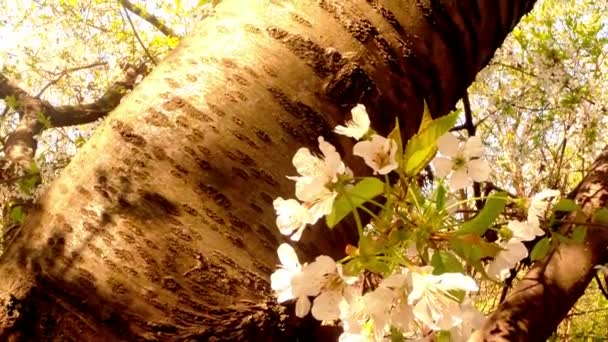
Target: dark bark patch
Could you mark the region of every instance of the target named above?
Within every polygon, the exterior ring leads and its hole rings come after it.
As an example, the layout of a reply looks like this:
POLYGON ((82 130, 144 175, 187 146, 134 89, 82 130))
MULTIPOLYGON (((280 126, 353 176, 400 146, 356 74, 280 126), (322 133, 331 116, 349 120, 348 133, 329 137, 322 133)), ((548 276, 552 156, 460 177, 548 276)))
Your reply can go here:
POLYGON ((403 35, 405 34, 405 30, 398 20, 394 13, 393 13, 380 4, 379 4, 377 0, 366 0, 377 12, 381 14, 384 19, 389 23, 398 34, 403 35))
POLYGON ((378 33, 378 31, 367 19, 359 19, 352 14, 346 13, 346 12, 341 1, 329 0, 319 0, 318 3, 321 8, 331 14, 353 37, 355 39, 363 43, 368 39, 378 33))
POLYGON ((267 28, 269 36, 283 43, 291 52, 302 60, 315 71, 320 78, 324 78, 332 74, 347 62, 335 49, 325 49, 318 44, 309 39, 298 34, 293 34, 275 26, 271 26, 267 28))
POLYGON ((250 171, 253 175, 255 178, 263 180, 264 182, 273 187, 278 187, 279 183, 266 171, 262 169, 257 169, 251 168, 250 171))
POLYGON ((180 214, 179 208, 176 205, 160 194, 155 192, 140 191, 140 196, 144 204, 158 214, 163 213, 168 215, 179 216, 180 214))
MULTIPOLYGON (((224 219, 218 214, 212 210, 208 208, 204 208, 205 214, 215 222, 221 225, 224 225, 225 223, 224 219)), ((213 229, 215 227, 212 225, 209 227, 213 229)))
POLYGON ((264 192, 260 192, 260 196, 267 204, 272 205, 273 203, 273 197, 268 194, 264 192))
POLYGON ((252 209, 257 212, 261 214, 262 213, 264 212, 262 208, 258 206, 254 203, 250 202, 249 204, 252 209))
POLYGON ((232 167, 232 172, 238 177, 243 179, 244 180, 249 180, 249 176, 246 171, 237 167, 232 167))
POLYGON ((173 126, 171 122, 167 117, 166 115, 159 111, 153 108, 149 108, 145 116, 144 121, 149 124, 156 127, 171 127, 173 126))
POLYGON ((333 136, 332 128, 329 125, 325 117, 309 106, 299 101, 290 99, 288 95, 283 92, 280 89, 273 87, 266 88, 271 94, 277 103, 287 112, 295 118, 300 120, 300 125, 299 127, 308 141, 308 144, 315 144, 317 137, 321 136, 328 137, 328 138, 333 136))
POLYGON ((159 146, 152 146, 151 150, 155 157, 159 160, 166 160, 168 157, 164 149, 159 146))
POLYGON ((276 78, 278 75, 278 71, 274 68, 271 66, 267 64, 263 64, 265 65, 262 65, 262 70, 268 75, 274 78, 276 78))
POLYGON ((266 226, 262 224, 257 224, 256 226, 256 230, 254 230, 271 244, 275 246, 278 245, 278 241, 274 234, 272 233, 271 229, 266 226))
POLYGON ((216 116, 221 117, 225 117, 226 115, 226 113, 217 106, 211 103, 207 103, 207 105, 209 108, 216 116))
POLYGON ((246 166, 255 166, 256 162, 250 156, 243 152, 237 149, 235 149, 231 151, 223 150, 224 154, 231 160, 239 162, 241 165, 246 166))
POLYGON ((250 84, 250 80, 249 82, 246 78, 239 74, 233 74, 232 77, 236 82, 242 86, 249 86, 250 84))
POLYGON ((159 248, 152 240, 148 239, 145 239, 143 240, 146 245, 149 249, 155 250, 159 250, 159 248))
POLYGON ((205 160, 202 159, 197 157, 196 159, 195 157, 195 161, 199 167, 203 170, 208 171, 206 170, 211 170, 212 168, 211 164, 205 160))
POLYGON ((112 293, 121 295, 127 293, 128 291, 125 285, 113 278, 109 278, 106 282, 112 293))
POLYGON ((179 110, 186 115, 196 120, 203 122, 210 122, 214 120, 211 117, 195 107, 181 97, 173 96, 167 101, 162 104, 162 108, 170 112, 174 111, 179 110))
POLYGON ((182 208, 184 211, 190 215, 195 217, 199 215, 198 211, 194 208, 190 206, 187 204, 182 204, 182 208))
POLYGON ((178 290, 181 287, 178 283, 173 277, 167 276, 168 277, 163 277, 162 282, 162 286, 166 289, 172 291, 178 290))
POLYGON ((245 143, 249 146, 254 149, 259 149, 259 148, 256 143, 252 141, 252 140, 242 133, 238 131, 231 131, 232 134, 239 140, 245 143))
POLYGON ((121 121, 117 120, 113 122, 112 127, 121 137, 126 143, 132 144, 138 147, 144 147, 146 144, 146 140, 141 136, 135 133, 133 128, 129 125, 121 121))
POLYGON ((257 72, 250 67, 248 66, 244 66, 243 69, 246 72, 254 78, 259 78, 259 76, 257 72))
POLYGON ((250 225, 246 222, 242 220, 238 217, 231 213, 229 213, 229 221, 231 225, 231 227, 237 230, 244 231, 250 231, 252 230, 250 225))
POLYGON ((171 88, 176 89, 180 88, 180 83, 171 78, 167 77, 168 78, 164 78, 168 85, 169 84, 171 88))
POLYGON ((136 239, 130 234, 126 232, 122 231, 118 231, 118 233, 128 245, 134 244, 136 241, 136 239))
POLYGON ((358 103, 365 103, 370 98, 378 93, 375 83, 362 67, 352 63, 349 63, 342 68, 332 77, 328 81, 324 87, 324 91, 326 95, 342 106, 348 107, 352 107, 358 103))
POLYGON ((224 58, 221 60, 221 64, 227 68, 233 69, 238 67, 237 63, 233 60, 228 58, 224 58))
POLYGON ((197 188, 204 196, 209 198, 213 200, 218 206, 225 209, 229 209, 232 205, 231 201, 223 194, 218 190, 212 186, 207 184, 199 183, 198 188, 197 188))
POLYGON ((182 146, 183 151, 184 151, 189 155, 194 157, 195 155, 196 157, 196 152, 192 148, 188 146, 184 146, 183 148, 182 146))
POLYGON ((310 22, 298 14, 294 12, 290 12, 290 15, 291 19, 300 24, 308 28, 312 28, 313 26, 310 22))
POLYGON ((245 31, 251 33, 255 34, 259 34, 261 33, 261 29, 251 24, 245 24, 244 27, 245 31))
POLYGON ((187 233, 189 232, 185 229, 177 226, 172 226, 171 229, 172 233, 179 238, 187 242, 191 242, 192 240, 192 236, 187 233))
POLYGON ((241 119, 235 116, 232 116, 232 120, 237 126, 242 127, 244 126, 244 121, 241 119))
POLYGON ((262 141, 268 144, 272 144, 272 140, 269 134, 259 129, 255 129, 255 133, 258 138, 262 141))

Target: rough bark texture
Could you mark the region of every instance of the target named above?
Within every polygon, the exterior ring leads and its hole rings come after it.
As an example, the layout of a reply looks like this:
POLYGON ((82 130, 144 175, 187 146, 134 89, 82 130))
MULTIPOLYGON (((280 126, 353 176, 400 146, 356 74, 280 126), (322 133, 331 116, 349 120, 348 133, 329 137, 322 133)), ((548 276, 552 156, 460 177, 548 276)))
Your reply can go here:
MULTIPOLYGON (((293 336, 321 340, 321 330, 307 329, 307 320, 295 320, 270 299, 268 277, 277 261, 274 250, 282 239, 274 225, 273 197, 292 196, 293 184, 283 176, 295 173, 289 159, 301 145, 315 147, 318 135, 335 144, 356 172, 366 170, 349 154, 351 141, 334 136, 331 128, 344 121, 354 103, 366 104, 376 130, 387 133, 397 114, 407 139, 418 127, 425 98, 434 116, 447 114, 522 15, 531 9, 533 0, 422 1, 325 0, 261 1, 223 0, 216 13, 207 19, 119 105, 44 196, 0 261, 0 301, 0 340, 63 341, 122 341, 293 340, 293 336)), ((346 226, 331 232, 317 227, 306 231, 299 252, 305 261, 321 252, 338 257, 353 234, 346 226)))
MULTIPOLYGON (((534 265, 524 278, 520 281, 507 298, 487 321, 483 330, 483 336, 485 341, 544 341, 549 338, 577 300, 583 293, 597 271, 592 267, 608 262, 608 229, 601 225, 592 225, 588 227, 585 244, 562 244, 544 260, 534 265)), ((582 208, 585 213, 591 218, 597 209, 608 207, 608 146, 596 160, 590 172, 571 195, 582 208)), ((568 224, 560 229, 566 234, 573 226, 568 224)), ((599 224, 590 219, 588 223, 599 224)))

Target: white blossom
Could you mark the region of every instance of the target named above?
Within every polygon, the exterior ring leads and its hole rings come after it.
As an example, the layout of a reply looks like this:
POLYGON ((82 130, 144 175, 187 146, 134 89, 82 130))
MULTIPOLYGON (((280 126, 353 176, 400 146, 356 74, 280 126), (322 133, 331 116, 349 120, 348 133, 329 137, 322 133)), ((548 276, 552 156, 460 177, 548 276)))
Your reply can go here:
POLYGON ((529 222, 538 222, 540 218, 544 218, 549 204, 551 202, 545 201, 550 198, 559 196, 560 192, 556 190, 550 189, 546 189, 534 195, 531 200, 528 209, 528 218, 527 218, 529 222))
POLYGON ((499 252, 488 266, 486 272, 490 277, 498 280, 503 281, 510 275, 510 270, 521 260, 528 256, 528 251, 523 243, 517 239, 512 239, 498 244, 503 250, 499 252))
POLYGON ((339 134, 354 138, 358 140, 362 138, 370 129, 370 120, 367 112, 365 106, 361 104, 357 104, 351 111, 352 119, 346 122, 346 126, 339 125, 335 127, 334 131, 339 134))
POLYGON ((334 146, 324 140, 323 137, 319 137, 319 147, 325 158, 321 158, 314 155, 306 148, 300 148, 294 156, 292 162, 301 176, 287 177, 296 181, 296 197, 305 203, 313 217, 313 223, 323 216, 330 213, 337 194, 330 185, 338 181, 338 176, 343 175, 347 173, 347 169, 336 150, 334 146))
POLYGON ((474 292, 478 291, 478 287, 474 279, 461 273, 446 273, 439 275, 434 275, 430 273, 430 267, 425 267, 422 272, 412 272, 412 290, 408 297, 408 304, 414 304, 413 312, 416 318, 421 321, 433 330, 448 330, 459 324, 463 321, 462 312, 459 302, 448 292, 452 290, 462 290, 470 292, 474 292))
POLYGON ((464 342, 468 341, 476 330, 481 328, 485 320, 485 316, 478 310, 474 307, 472 301, 468 298, 460 304, 462 313, 461 316, 463 319, 462 323, 459 325, 450 329, 450 334, 451 342, 464 342))
POLYGON ((278 196, 273 202, 273 205, 277 215, 276 223, 282 235, 291 235, 291 240, 298 242, 307 224, 314 223, 312 213, 295 199, 290 199, 286 200, 278 196))
POLYGON ((489 178, 490 170, 488 163, 484 160, 478 157, 482 157, 484 148, 480 138, 476 136, 471 137, 464 143, 460 142, 457 137, 450 133, 447 133, 438 139, 437 144, 441 156, 436 157, 433 161, 433 166, 438 177, 449 177, 449 183, 451 188, 455 190, 464 188, 471 184, 471 180, 477 182, 481 182, 485 181, 489 178))
POLYGON ((271 288, 277 292, 277 301, 281 303, 288 300, 296 298, 293 292, 291 281, 293 277, 301 272, 301 266, 294 249, 290 245, 283 243, 278 248, 277 253, 281 264, 281 268, 274 272, 271 276, 271 288))
POLYGON ((370 140, 361 141, 356 144, 353 149, 354 154, 363 158, 366 164, 374 170, 374 174, 381 174, 385 175, 394 170, 399 166, 396 160, 397 144, 393 139, 389 139, 376 134, 374 134, 370 140))

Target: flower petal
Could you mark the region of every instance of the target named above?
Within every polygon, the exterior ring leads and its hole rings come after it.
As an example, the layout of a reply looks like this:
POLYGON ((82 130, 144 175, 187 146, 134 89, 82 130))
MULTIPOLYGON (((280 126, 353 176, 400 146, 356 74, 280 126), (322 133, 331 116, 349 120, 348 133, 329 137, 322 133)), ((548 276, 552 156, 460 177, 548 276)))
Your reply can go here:
POLYGON ((370 125, 370 120, 364 105, 358 104, 351 110, 352 120, 347 121, 345 126, 337 125, 334 130, 336 133, 354 138, 358 140, 362 137, 369 131, 370 125))
POLYGON ((453 174, 450 176, 449 183, 452 190, 457 190, 465 188, 470 184, 470 182, 466 169, 462 169, 455 170, 453 174))
POLYGON ((302 318, 306 316, 310 310, 311 305, 310 301, 307 296, 299 296, 296 302, 296 306, 295 310, 296 312, 296 316, 302 318))
POLYGON ((478 136, 471 136, 473 137, 469 137, 465 144, 464 149, 464 155, 469 158, 476 157, 480 157, 483 155, 484 151, 484 146, 481 140, 478 136))
POLYGON ((335 320, 339 318, 340 312, 339 305, 342 299, 342 294, 338 291, 325 291, 318 296, 314 299, 311 312, 314 318, 318 320, 324 321, 335 320))
POLYGON ((460 146, 460 142, 458 138, 454 135, 450 133, 446 133, 438 139, 437 144, 439 151, 443 156, 452 157, 457 155, 459 151, 460 146))
POLYGON ((435 157, 432 163, 435 170, 435 173, 437 177, 445 177, 451 173, 453 167, 453 163, 452 160, 444 157, 435 157))
POLYGON ((291 271, 300 270, 300 264, 296 253, 294 249, 289 244, 283 243, 277 248, 277 253, 280 261, 284 268, 291 271))
POLYGON ((476 182, 483 182, 488 180, 491 171, 489 166, 486 160, 480 159, 471 160, 467 163, 467 167, 468 175, 476 182))

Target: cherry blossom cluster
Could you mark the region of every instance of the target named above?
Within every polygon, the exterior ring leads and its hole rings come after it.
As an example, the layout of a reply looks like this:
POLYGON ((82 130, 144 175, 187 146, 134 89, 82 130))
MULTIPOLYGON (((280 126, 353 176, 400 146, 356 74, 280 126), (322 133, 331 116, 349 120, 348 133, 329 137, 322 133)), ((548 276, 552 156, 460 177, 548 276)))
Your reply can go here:
MULTIPOLYGON (((352 154, 362 158, 376 176, 384 176, 384 183, 373 177, 355 177, 334 147, 322 137, 317 138, 321 155, 316 155, 306 148, 299 148, 292 161, 298 175, 287 177, 295 182, 295 199, 276 198, 273 203, 277 216, 276 223, 280 232, 298 242, 306 228, 325 217, 329 228, 342 218, 335 213, 344 210, 344 203, 350 204, 348 211, 355 216, 360 237, 359 248, 349 246, 346 257, 338 262, 323 254, 310 263, 301 264, 293 247, 283 242, 278 249, 280 268, 271 275, 271 285, 280 303, 295 299, 295 313, 299 318, 311 314, 317 320, 342 325, 341 342, 368 341, 384 341, 393 337, 430 340, 444 336, 453 341, 467 341, 483 323, 484 317, 474 306, 472 297, 479 289, 477 281, 504 281, 518 262, 529 255, 524 243, 545 235, 541 226, 552 200, 560 195, 556 190, 544 190, 529 200, 527 220, 509 220, 499 228, 480 223, 473 218, 468 221, 453 212, 459 205, 441 184, 447 184, 452 191, 465 189, 473 183, 488 181, 491 169, 483 157, 484 147, 480 139, 474 136, 463 141, 448 131, 452 122, 428 119, 426 130, 421 130, 413 139, 412 146, 402 147, 398 125, 387 138, 370 129, 370 120, 365 107, 360 104, 351 109, 352 119, 334 129, 336 133, 356 139, 352 154), (439 181, 435 191, 416 188, 415 175, 430 162, 439 181), (468 253, 465 241, 479 240, 487 229, 497 229, 498 241, 481 243, 486 254, 468 253), (485 263, 474 278, 465 272, 465 266, 480 265, 482 257, 485 263), (373 217, 370 223, 363 225, 357 210, 365 210, 373 217), (362 205, 367 202, 381 208, 378 216, 362 205), (390 184, 387 175, 392 172, 398 173, 398 184, 390 184), (371 248, 362 246, 373 244, 384 240, 384 245, 371 248), (381 203, 372 199, 382 195, 385 201, 381 203), (356 187, 365 181, 367 186, 356 187)), ((495 204, 486 206, 484 217, 498 218, 507 200, 506 195, 500 194, 487 199, 495 204)))

